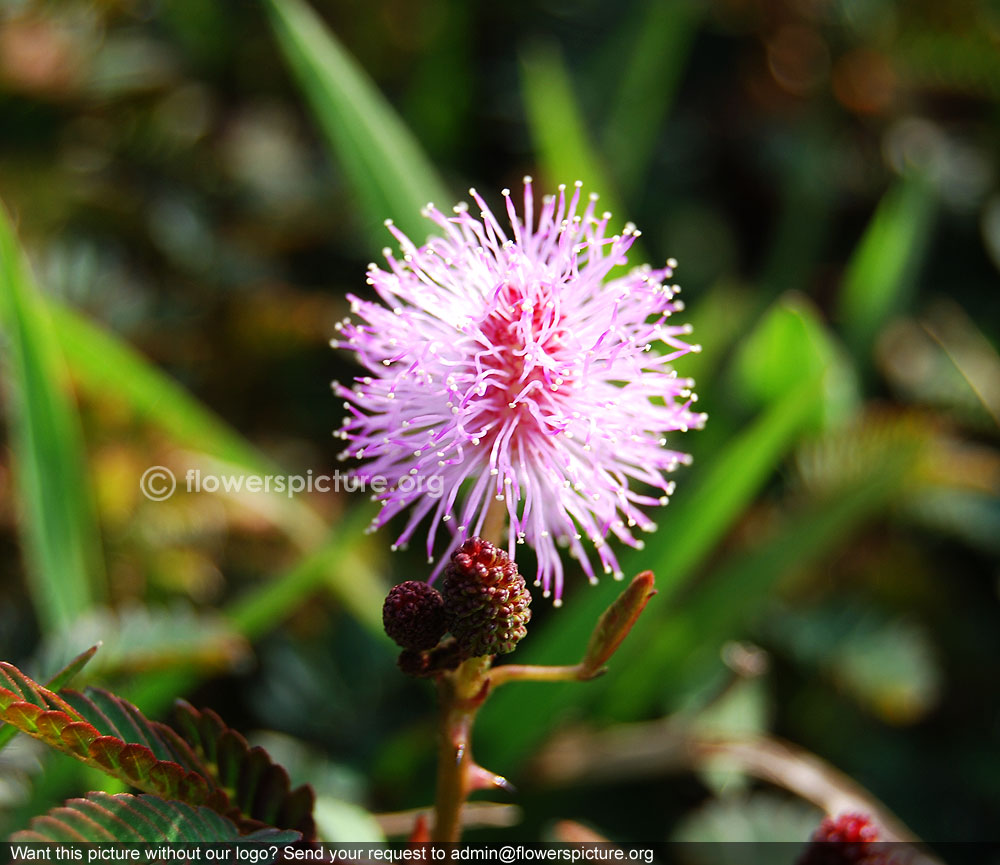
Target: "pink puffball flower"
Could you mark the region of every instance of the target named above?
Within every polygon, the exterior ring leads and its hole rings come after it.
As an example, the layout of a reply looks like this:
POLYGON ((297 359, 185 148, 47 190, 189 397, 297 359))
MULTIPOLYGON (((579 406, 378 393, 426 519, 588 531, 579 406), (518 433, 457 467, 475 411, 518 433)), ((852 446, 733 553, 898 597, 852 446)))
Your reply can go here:
POLYGON ((628 546, 641 547, 631 530, 656 528, 640 507, 666 504, 675 486, 664 476, 691 458, 667 447, 666 433, 702 427, 706 416, 693 410, 692 380, 679 377, 669 364, 697 347, 684 342, 690 326, 668 324, 669 316, 683 307, 669 281, 675 267, 622 269, 638 231, 629 223, 620 234, 607 235, 610 213, 597 214, 595 194, 582 207, 580 187, 543 198, 536 218, 531 178, 524 178, 523 216, 518 217, 509 190, 503 190, 509 226, 501 223, 474 189, 469 191, 479 211, 478 218, 462 203, 450 218, 429 204, 423 212, 442 232, 419 247, 389 221, 387 226, 401 246, 402 259, 385 249, 386 269, 370 264, 367 277, 382 303, 349 296, 353 317, 337 324, 333 347, 351 349, 367 372, 350 387, 333 383, 349 414, 336 434, 348 443, 342 456, 368 460, 357 472, 383 506, 372 527, 381 527, 402 510, 413 509, 393 548, 407 543, 425 517, 431 517, 426 549, 432 561, 437 531, 444 524, 451 538, 434 575, 464 538, 480 535, 490 506, 507 509, 510 556, 522 542, 536 550, 539 584, 560 603, 564 574, 558 546, 567 546, 592 583, 597 581, 583 539, 592 543, 605 573, 623 576, 606 538, 611 533, 628 546))

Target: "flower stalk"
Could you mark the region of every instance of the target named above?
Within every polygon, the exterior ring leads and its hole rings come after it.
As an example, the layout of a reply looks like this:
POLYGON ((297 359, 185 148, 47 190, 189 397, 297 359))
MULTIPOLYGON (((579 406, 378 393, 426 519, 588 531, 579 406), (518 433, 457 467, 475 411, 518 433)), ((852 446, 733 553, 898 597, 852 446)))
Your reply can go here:
POLYGON ((469 793, 484 786, 507 787, 507 781, 493 774, 494 783, 488 786, 482 782, 491 774, 474 763, 471 751, 471 734, 476 714, 488 695, 490 684, 491 655, 467 659, 454 672, 441 674, 438 681, 441 717, 434 824, 432 840, 436 842, 454 842, 459 840, 461 829, 461 810, 469 793))

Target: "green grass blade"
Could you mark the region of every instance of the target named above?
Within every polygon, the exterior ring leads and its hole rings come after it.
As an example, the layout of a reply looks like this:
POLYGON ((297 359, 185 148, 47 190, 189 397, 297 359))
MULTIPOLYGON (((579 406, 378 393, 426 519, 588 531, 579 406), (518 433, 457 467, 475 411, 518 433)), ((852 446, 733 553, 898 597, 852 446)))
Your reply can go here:
POLYGON ((931 228, 934 205, 933 187, 926 177, 914 172, 902 180, 884 196, 849 262, 839 299, 838 312, 848 343, 854 352, 866 355, 883 324, 904 306, 925 249, 931 228))
POLYGON ((623 191, 629 196, 636 194, 648 171, 664 121, 672 104, 702 16, 707 7, 702 4, 683 0, 655 0, 647 4, 642 15, 624 17, 623 43, 614 43, 616 65, 625 64, 602 136, 604 150, 623 191), (628 46, 622 55, 621 44, 628 46))
POLYGON ((445 210, 453 203, 451 195, 414 137, 375 85, 311 8, 299 0, 263 0, 280 48, 343 170, 344 178, 354 186, 364 213, 365 226, 381 247, 384 240, 383 220, 390 217, 419 244, 427 236, 429 223, 419 216, 421 208, 432 200, 445 210))
POLYGON ((101 647, 101 643, 99 642, 78 655, 46 682, 44 686, 55 692, 67 686, 93 657, 101 647))
POLYGON ((705 557, 759 491, 815 412, 822 399, 822 375, 815 375, 800 382, 759 415, 747 429, 734 438, 706 470, 688 495, 679 495, 661 521, 657 544, 650 543, 648 551, 629 554, 628 565, 652 569, 657 576, 657 586, 663 592, 681 583, 705 557))
POLYGON ((564 60, 557 47, 551 44, 535 44, 523 53, 521 65, 523 95, 529 128, 547 184, 583 182, 584 191, 600 193, 603 208, 610 211, 624 223, 625 211, 614 192, 614 188, 595 150, 591 145, 564 60))
POLYGON ((104 592, 103 569, 98 526, 87 471, 83 437, 65 363, 44 302, 38 292, 7 215, 0 208, 0 322, 6 342, 4 369, 9 400, 8 422, 14 459, 16 486, 21 513, 20 526, 29 589, 43 631, 51 633, 68 626, 75 616, 89 609, 104 592))

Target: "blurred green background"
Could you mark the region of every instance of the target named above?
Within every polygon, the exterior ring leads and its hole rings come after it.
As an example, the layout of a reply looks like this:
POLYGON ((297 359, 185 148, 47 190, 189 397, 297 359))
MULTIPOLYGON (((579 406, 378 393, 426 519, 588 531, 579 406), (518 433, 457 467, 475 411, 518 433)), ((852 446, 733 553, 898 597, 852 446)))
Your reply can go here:
MULTIPOLYGON (((767 746, 787 739, 854 779, 919 836, 933 841, 994 838, 1000 802, 1000 450, 1000 184, 1000 5, 994 2, 687 0, 477 3, 449 0, 211 2, 207 0, 0 1, 0 194, 10 219, 0 229, 4 441, 0 456, 0 655, 41 679, 99 638, 105 643, 86 674, 163 718, 177 695, 216 709, 320 792, 320 826, 329 839, 362 840, 383 831, 368 815, 425 806, 433 797, 433 688, 400 676, 378 618, 387 586, 427 572, 419 550, 388 555, 391 531, 362 535, 372 507, 360 497, 179 494, 153 503, 138 491, 143 470, 331 472, 341 411, 327 384, 357 374, 350 358, 327 348, 349 291, 364 291, 364 267, 390 239, 381 222, 389 215, 420 240, 429 230, 416 213, 427 199, 448 207, 473 184, 494 204, 528 172, 545 188, 582 179, 619 218, 644 230, 634 263, 674 258, 701 352, 676 365, 696 378, 707 429, 671 441, 696 456, 643 552, 624 555, 625 570, 655 569, 660 592, 604 678, 586 685, 515 685, 495 695, 480 717, 476 755, 520 787, 507 836, 550 838, 557 820, 574 819, 614 839, 806 838, 823 805, 744 763, 685 746, 716 736, 767 746)), ((64 798, 107 782, 18 738, 0 754, 0 829, 5 835, 64 798)), ((617 586, 570 578, 563 610, 540 601, 518 661, 572 663, 617 586)))

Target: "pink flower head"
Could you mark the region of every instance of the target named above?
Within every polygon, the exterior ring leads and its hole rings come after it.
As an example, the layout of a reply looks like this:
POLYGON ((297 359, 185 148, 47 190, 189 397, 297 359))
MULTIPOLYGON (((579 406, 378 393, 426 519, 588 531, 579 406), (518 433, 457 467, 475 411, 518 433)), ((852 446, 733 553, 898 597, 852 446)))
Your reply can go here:
POLYGON ((449 554, 463 539, 481 534, 489 506, 500 501, 510 519, 509 553, 513 559, 515 544, 526 543, 536 550, 539 584, 560 603, 564 570, 556 545, 567 545, 593 583, 597 580, 583 545, 585 536, 595 547, 604 571, 621 577, 617 561, 605 538, 610 533, 629 546, 641 547, 631 530, 656 528, 639 506, 665 504, 674 487, 664 476, 690 457, 666 447, 665 433, 703 426, 705 415, 692 411, 692 380, 677 377, 669 362, 697 348, 682 341, 690 326, 667 324, 668 316, 683 308, 668 280, 676 263, 618 271, 639 232, 629 223, 620 234, 607 236, 610 213, 597 214, 594 194, 581 209, 580 182, 570 198, 562 185, 557 196, 545 196, 536 217, 531 178, 525 178, 523 216, 518 218, 509 190, 504 190, 509 227, 502 225, 474 189, 469 191, 480 212, 477 219, 463 203, 448 217, 429 204, 424 212, 443 232, 419 248, 388 220, 403 254, 401 260, 386 248, 387 270, 371 263, 367 275, 382 304, 350 296, 352 312, 362 323, 340 322, 334 346, 353 350, 367 371, 351 388, 333 383, 349 413, 337 435, 349 443, 342 456, 369 460, 357 473, 367 483, 383 477, 389 487, 376 496, 384 507, 372 525, 377 529, 407 507, 413 510, 394 548, 407 542, 425 516, 432 519, 426 547, 431 558, 439 526, 450 528, 449 554))

